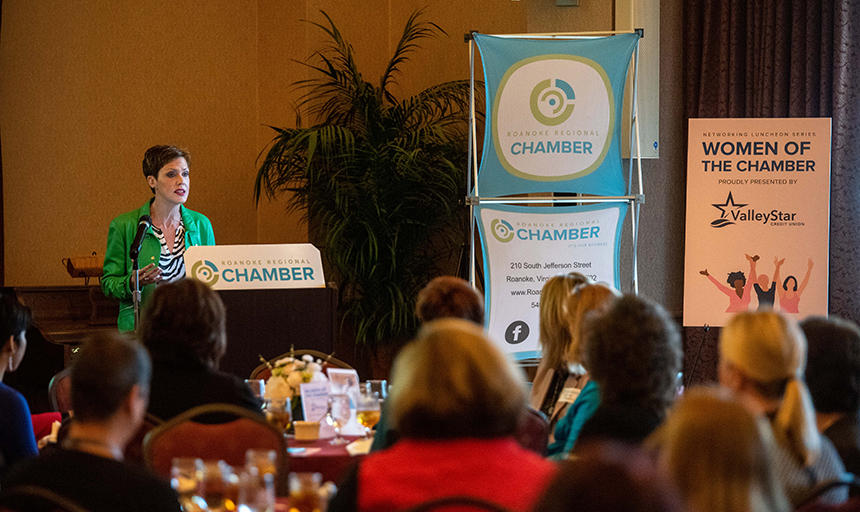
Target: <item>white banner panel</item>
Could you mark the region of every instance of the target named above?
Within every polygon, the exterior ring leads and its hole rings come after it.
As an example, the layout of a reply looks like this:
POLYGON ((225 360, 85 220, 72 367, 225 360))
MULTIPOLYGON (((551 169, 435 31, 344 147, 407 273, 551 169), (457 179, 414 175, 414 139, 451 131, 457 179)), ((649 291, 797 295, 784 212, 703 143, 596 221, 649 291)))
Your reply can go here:
POLYGON ((783 119, 690 119, 689 127, 684 310, 684 326, 723 326, 735 311, 771 307, 798 318, 827 314, 828 294, 829 218, 831 123, 829 118, 787 118, 783 119))
POLYGON ((594 280, 610 283, 617 288, 619 284, 619 266, 618 251, 621 227, 627 208, 626 203, 608 206, 604 204, 578 207, 523 207, 498 205, 476 207, 476 211, 484 258, 485 296, 489 336, 507 353, 512 353, 519 359, 538 356, 539 318, 540 295, 544 283, 553 276, 575 271, 585 274, 594 280))
POLYGON ((284 244, 270 245, 234 245, 192 246, 185 251, 186 276, 202 281, 216 290, 307 288, 326 287, 319 250, 311 244, 284 244))

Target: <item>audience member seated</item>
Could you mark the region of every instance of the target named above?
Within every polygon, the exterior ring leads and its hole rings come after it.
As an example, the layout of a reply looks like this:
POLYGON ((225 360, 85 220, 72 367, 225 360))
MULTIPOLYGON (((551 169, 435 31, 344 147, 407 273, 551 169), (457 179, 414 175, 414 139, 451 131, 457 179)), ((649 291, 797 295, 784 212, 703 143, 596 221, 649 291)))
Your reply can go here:
POLYGON ((568 323, 569 313, 567 309, 567 301, 576 286, 590 282, 587 277, 577 271, 551 277, 544 285, 541 291, 539 317, 539 343, 541 347, 541 359, 533 383, 529 400, 531 407, 544 413, 550 421, 550 429, 554 427, 559 418, 564 416, 568 408, 587 381, 586 372, 579 363, 569 364, 564 357, 568 351, 572 342, 568 323))
POLYGON ((817 429, 831 441, 843 462, 846 470, 860 476, 860 330, 855 323, 830 316, 830 318, 818 317, 808 318, 800 324, 808 342, 808 358, 806 372, 806 380, 816 412, 817 429))
MULTIPOLYGON (((484 319, 483 297, 466 281, 460 278, 452 276, 439 276, 430 281, 419 293, 416 302, 415 314, 421 324, 434 320, 445 318, 457 318, 470 321, 483 327, 484 319)), ((387 400, 383 405, 379 422, 377 423, 372 444, 371 451, 376 451, 384 449, 395 443, 399 437, 398 431, 392 429, 389 420, 390 416, 389 403, 387 400)))
POLYGON ((146 410, 151 367, 147 352, 138 342, 119 334, 102 334, 86 342, 74 363, 71 375, 72 385, 72 401, 75 417, 61 446, 17 466, 10 471, 2 485, 0 504, 14 510, 34 510, 34 504, 16 493, 16 489, 35 486, 52 492, 92 512, 112 512, 117 510, 149 512, 181 510, 176 495, 168 484, 136 466, 123 462, 123 449, 139 428, 146 410))
POLYGON ((716 388, 693 388, 673 408, 665 423, 646 442, 658 450, 660 465, 684 498, 689 512, 788 512, 790 507, 773 469, 770 456, 774 441, 770 428, 765 419, 756 417, 747 407, 732 399, 728 393, 716 388))
POLYGON ((261 403, 240 377, 218 371, 218 365, 226 350, 226 318, 224 305, 217 293, 201 282, 191 279, 160 285, 153 294, 142 319, 141 338, 152 356, 153 368, 149 413, 164 421, 196 406, 212 403, 226 403, 240 406, 261 413, 261 403))
MULTIPOLYGON (((806 340, 796 323, 773 311, 739 312, 723 327, 720 338, 720 357, 719 376, 720 384, 733 392, 757 413, 768 417, 776 442, 773 457, 775 469, 792 506, 798 506, 817 485, 839 478, 844 473, 844 467, 831 443, 817 432, 815 414, 803 376, 806 363, 806 340)), ((831 503, 845 501, 848 492, 841 488, 825 494, 824 501, 831 503)))
POLYGON ((681 364, 681 342, 679 328, 661 306, 647 299, 633 295, 625 295, 613 304, 605 314, 592 317, 586 324, 584 361, 599 389, 600 404, 592 417, 583 425, 578 441, 583 444, 596 440, 614 440, 634 444, 640 443, 661 424, 674 400, 676 388, 676 376, 681 364))
POLYGON ((38 455, 38 451, 29 407, 24 396, 1 382, 6 371, 15 371, 22 361, 27 345, 26 332, 31 320, 30 309, 20 304, 8 295, 2 294, 0 298, 0 358, 0 477, 10 467, 21 460, 38 455))
POLYGON ((524 411, 526 400, 522 373, 485 337, 480 326, 458 319, 444 319, 425 324, 414 342, 405 347, 395 361, 393 374, 396 384, 389 399, 392 403, 392 422, 403 438, 386 450, 371 454, 346 476, 328 511, 397 512, 432 499, 450 496, 470 496, 487 500, 514 511, 529 511, 556 470, 554 464, 519 446, 512 436, 524 411))
POLYGON ((563 361, 569 366, 584 374, 578 383, 582 388, 575 390, 570 390, 563 400, 573 402, 555 428, 547 452, 548 456, 553 459, 564 459, 573 448, 583 425, 595 412, 600 402, 597 383, 590 378, 582 364, 583 358, 583 329, 586 317, 591 314, 597 314, 604 311, 619 297, 615 290, 602 284, 580 284, 565 300, 567 338, 569 342, 562 355, 563 361))
POLYGON ((684 511, 681 499, 672 487, 660 474, 651 458, 632 447, 611 443, 592 443, 582 454, 581 460, 562 462, 558 473, 533 509, 536 512, 566 512, 570 511, 597 512, 680 512, 684 511))

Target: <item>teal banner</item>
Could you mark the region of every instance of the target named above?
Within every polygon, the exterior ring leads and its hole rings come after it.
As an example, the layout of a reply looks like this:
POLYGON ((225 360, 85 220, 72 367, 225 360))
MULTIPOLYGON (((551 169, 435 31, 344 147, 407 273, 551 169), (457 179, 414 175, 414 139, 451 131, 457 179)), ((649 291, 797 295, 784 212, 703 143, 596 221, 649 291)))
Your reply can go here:
POLYGON ((475 195, 494 197, 524 193, 574 192, 608 196, 626 195, 626 188, 622 171, 620 146, 622 105, 625 85, 632 54, 638 43, 638 34, 633 33, 600 38, 571 40, 567 39, 537 40, 473 34, 482 59, 486 89, 486 113, 484 146, 475 195))

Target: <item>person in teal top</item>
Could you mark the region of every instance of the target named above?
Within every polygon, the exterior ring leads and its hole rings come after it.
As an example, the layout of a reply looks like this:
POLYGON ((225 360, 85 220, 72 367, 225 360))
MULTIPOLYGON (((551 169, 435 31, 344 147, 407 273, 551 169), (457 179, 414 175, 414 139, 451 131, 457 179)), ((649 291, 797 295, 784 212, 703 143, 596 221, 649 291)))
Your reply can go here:
POLYGON ((594 414, 600 404, 600 396, 598 384, 593 380, 589 380, 585 385, 563 418, 556 424, 554 432, 554 441, 547 446, 547 457, 554 460, 564 460, 573 449, 582 427, 594 414))
POLYGON ((140 248, 138 278, 141 291, 141 310, 159 282, 171 282, 185 277, 184 252, 186 248, 199 245, 215 245, 215 239, 211 223, 206 216, 185 208, 190 186, 189 153, 174 146, 159 145, 150 148, 146 151, 143 162, 143 173, 154 197, 141 207, 116 217, 110 224, 101 283, 104 295, 120 300, 118 327, 120 331, 133 331, 135 327, 132 294, 134 285, 133 264, 129 253, 141 216, 150 215, 153 224, 146 232, 140 248))

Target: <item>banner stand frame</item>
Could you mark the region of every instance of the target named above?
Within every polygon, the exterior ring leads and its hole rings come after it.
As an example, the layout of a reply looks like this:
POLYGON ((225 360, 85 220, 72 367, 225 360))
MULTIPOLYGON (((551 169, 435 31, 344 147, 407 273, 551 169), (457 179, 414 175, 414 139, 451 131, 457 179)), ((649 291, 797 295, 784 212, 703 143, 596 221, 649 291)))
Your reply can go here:
MULTIPOLYGON (((638 295, 638 259, 639 221, 640 205, 645 203, 642 170, 638 110, 638 88, 639 44, 636 43, 633 54, 633 79, 631 97, 630 122, 630 151, 627 187, 627 196, 592 196, 556 197, 552 195, 532 194, 522 197, 507 197, 481 198, 478 189, 478 161, 475 98, 475 43, 473 35, 479 31, 472 31, 464 36, 469 45, 470 75, 468 161, 466 202, 469 206, 470 214, 470 232, 469 283, 476 288, 476 251, 475 232, 477 220, 475 214, 475 206, 482 204, 532 205, 536 204, 565 205, 626 202, 630 207, 632 240, 632 263, 631 286, 633 293, 638 295), (635 157, 636 162, 638 193, 633 193, 633 163, 635 157), (637 149, 634 157, 633 147, 637 149), (471 185, 474 179, 474 191, 471 185)), ((494 37, 518 39, 591 39, 621 34, 639 33, 640 40, 644 33, 640 28, 632 31, 581 32, 577 33, 515 34, 493 35, 494 37)))

